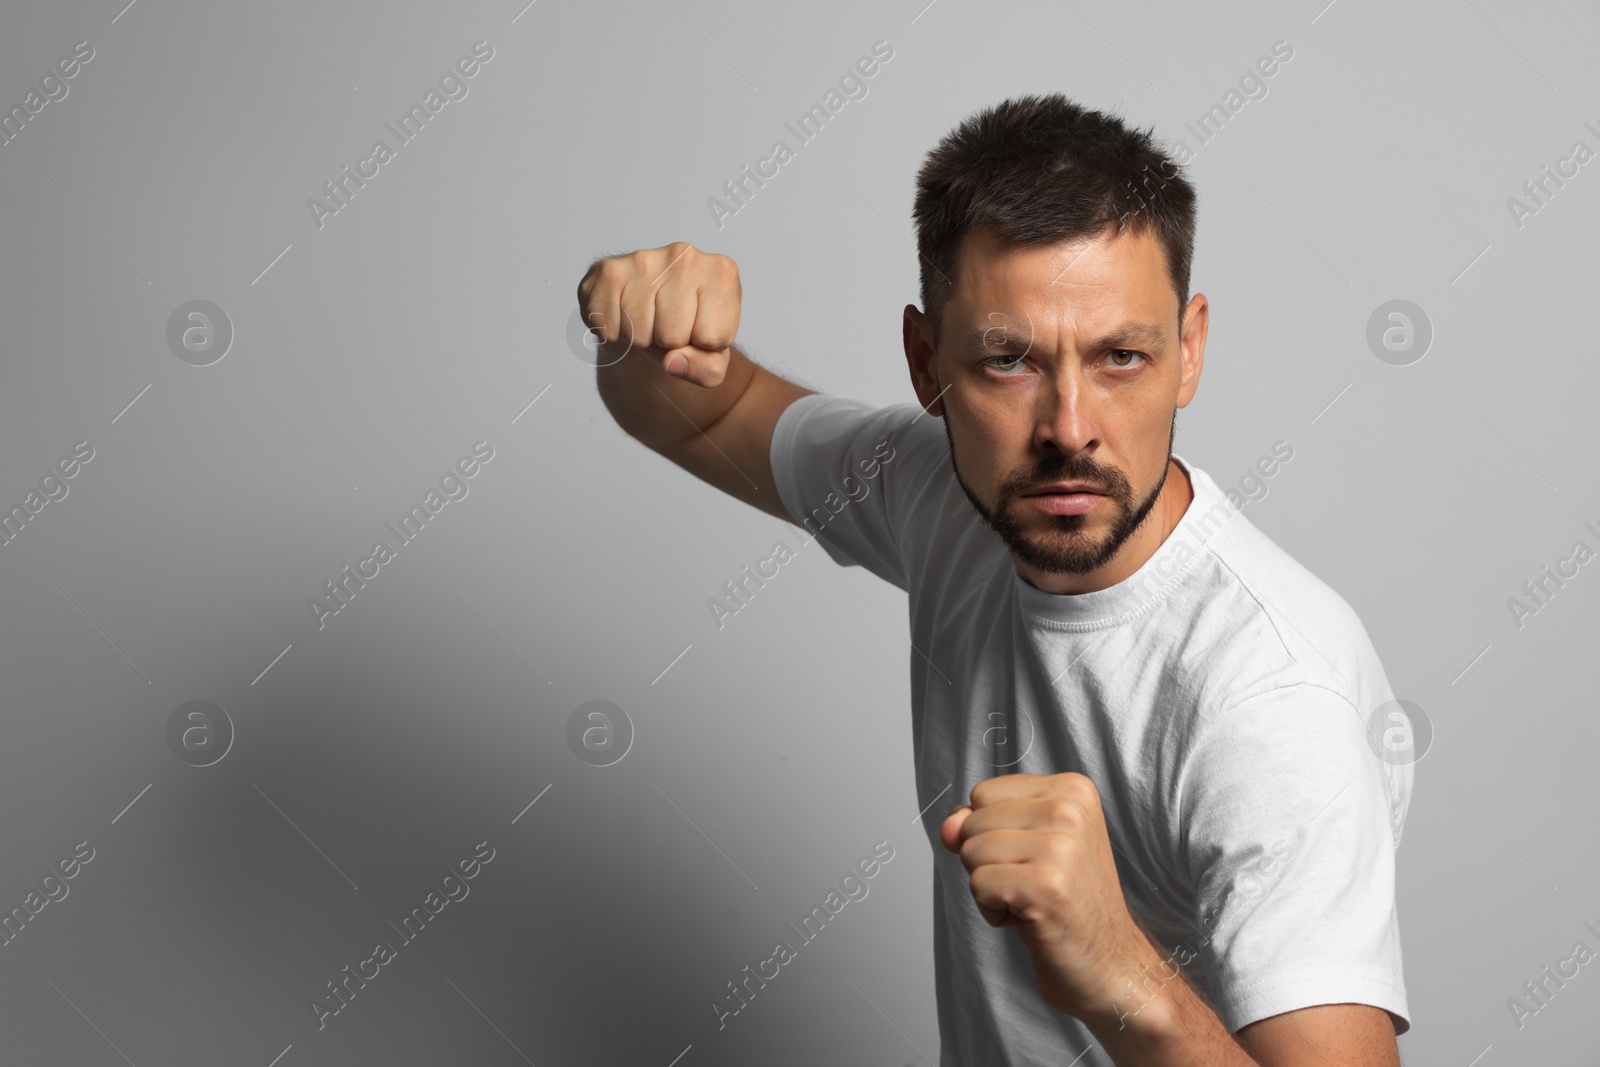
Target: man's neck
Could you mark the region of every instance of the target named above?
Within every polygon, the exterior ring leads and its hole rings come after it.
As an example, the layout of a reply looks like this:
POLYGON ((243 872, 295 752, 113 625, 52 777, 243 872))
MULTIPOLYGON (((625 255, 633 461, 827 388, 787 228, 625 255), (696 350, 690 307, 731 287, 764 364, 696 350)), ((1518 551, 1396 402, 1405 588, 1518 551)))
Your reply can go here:
POLYGON ((1174 460, 1169 458, 1167 475, 1159 497, 1144 521, 1105 565, 1085 574, 1061 574, 1044 572, 1023 564, 1013 556, 1014 570, 1029 584, 1046 592, 1067 595, 1097 591, 1119 583, 1133 574, 1150 558, 1176 527, 1194 497, 1193 485, 1186 471, 1174 460))

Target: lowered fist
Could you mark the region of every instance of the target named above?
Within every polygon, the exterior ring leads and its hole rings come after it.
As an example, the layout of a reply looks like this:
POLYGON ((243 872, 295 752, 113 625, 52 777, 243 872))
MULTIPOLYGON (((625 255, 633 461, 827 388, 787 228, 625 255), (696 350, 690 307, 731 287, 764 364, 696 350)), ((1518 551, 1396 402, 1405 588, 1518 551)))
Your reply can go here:
POLYGON ((1121 888, 1097 790, 1087 776, 1070 772, 1053 775, 1010 774, 981 781, 971 791, 971 804, 955 808, 940 827, 941 844, 958 855, 971 876, 970 891, 985 919, 995 927, 1015 927, 1031 956, 1037 984, 1046 1001, 1064 1013, 1087 1021, 1105 1018, 1124 985, 1151 953, 1149 944, 1128 908, 1121 888))

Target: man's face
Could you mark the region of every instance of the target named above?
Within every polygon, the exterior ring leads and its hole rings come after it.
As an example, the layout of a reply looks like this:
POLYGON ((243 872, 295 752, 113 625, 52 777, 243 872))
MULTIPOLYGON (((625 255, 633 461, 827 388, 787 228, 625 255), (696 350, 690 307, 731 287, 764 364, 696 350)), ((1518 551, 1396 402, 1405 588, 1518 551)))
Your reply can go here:
POLYGON ((927 320, 914 308, 907 309, 907 354, 920 398, 931 413, 943 415, 955 473, 969 500, 1021 564, 1041 574, 1086 575, 1105 567, 1136 532, 1162 496, 1173 441, 1176 408, 1187 405, 1198 383, 1206 319, 1205 297, 1194 297, 1181 339, 1177 303, 1157 239, 1148 231, 1033 247, 1001 246, 987 231, 971 231, 964 240, 954 293, 945 305, 939 350, 934 353, 927 320), (1040 496, 1047 487, 1064 482, 1066 491, 1040 496))
MULTIPOLYGON (((992 507, 979 497, 961 473, 948 418, 943 421, 957 480, 975 509, 1020 561, 1042 572, 1057 574, 1089 574, 1104 566, 1143 523, 1161 494, 1168 465, 1163 458, 1158 482, 1136 504, 1133 485, 1121 471, 1084 456, 1057 455, 1041 461, 1035 475, 1022 470, 1006 478, 1000 489, 1000 499, 992 507), (1039 485, 1068 481, 1089 482, 1096 495, 1086 495, 1082 503, 1055 505, 1046 496, 1070 496, 1074 494, 1036 494, 1039 485), (1046 510, 1043 533, 1033 537, 1023 521, 1033 507, 1030 495, 1046 510), (1089 516, 1103 503, 1112 510, 1101 533, 1089 528, 1089 516)), ((1168 451, 1176 432, 1174 413, 1168 451)))

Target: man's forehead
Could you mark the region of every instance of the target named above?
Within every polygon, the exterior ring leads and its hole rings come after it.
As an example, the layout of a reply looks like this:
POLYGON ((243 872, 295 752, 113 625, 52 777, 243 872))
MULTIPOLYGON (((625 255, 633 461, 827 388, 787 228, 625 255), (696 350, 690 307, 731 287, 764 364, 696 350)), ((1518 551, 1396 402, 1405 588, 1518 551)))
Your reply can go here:
POLYGON ((1045 245, 1000 244, 987 231, 974 231, 965 245, 958 280, 947 307, 951 327, 1040 324, 1072 324, 1089 329, 1117 327, 1127 320, 1164 320, 1173 297, 1159 246, 1148 232, 1063 241, 1045 245))

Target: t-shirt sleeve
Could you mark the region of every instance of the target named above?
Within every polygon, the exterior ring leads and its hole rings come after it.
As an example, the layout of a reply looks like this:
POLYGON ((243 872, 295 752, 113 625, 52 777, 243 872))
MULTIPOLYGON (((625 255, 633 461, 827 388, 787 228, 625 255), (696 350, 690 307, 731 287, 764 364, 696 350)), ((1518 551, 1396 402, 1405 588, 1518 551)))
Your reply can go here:
POLYGON ((790 403, 775 423, 769 459, 778 493, 793 522, 841 565, 863 567, 904 591, 908 586, 904 557, 905 483, 908 447, 903 430, 922 412, 915 403, 878 407, 859 400, 812 392, 790 403))
POLYGON ((1181 782, 1183 851, 1198 908, 1194 923, 1204 973, 1220 1018, 1232 1032, 1260 1019, 1308 1006, 1337 1003, 1370 1004, 1390 1012, 1397 1034, 1410 1030, 1395 898, 1395 849, 1390 792, 1354 707, 1341 695, 1315 684, 1292 684, 1254 695, 1228 708, 1203 730, 1181 782))

